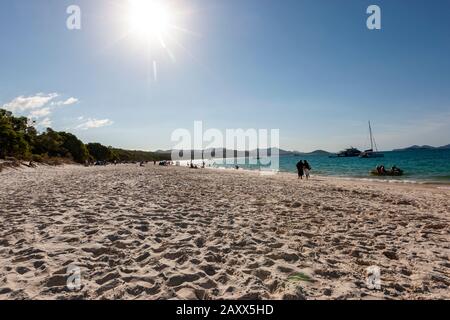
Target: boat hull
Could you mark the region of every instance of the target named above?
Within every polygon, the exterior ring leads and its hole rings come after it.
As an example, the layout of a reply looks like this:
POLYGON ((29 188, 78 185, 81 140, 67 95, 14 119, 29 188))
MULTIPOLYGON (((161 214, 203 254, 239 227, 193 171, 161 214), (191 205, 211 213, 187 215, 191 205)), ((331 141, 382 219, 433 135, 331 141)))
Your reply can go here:
POLYGON ((370 173, 371 175, 376 176, 382 176, 380 177, 389 176, 403 176, 404 172, 400 170, 401 171, 394 171, 396 172, 390 171, 386 171, 388 172, 381 173, 376 170, 372 170, 370 173))
POLYGON ((358 155, 333 155, 329 156, 329 158, 356 158, 360 156, 358 155))
POLYGON ((364 153, 359 156, 361 158, 384 158, 384 154, 376 153, 372 153, 366 154, 364 153))

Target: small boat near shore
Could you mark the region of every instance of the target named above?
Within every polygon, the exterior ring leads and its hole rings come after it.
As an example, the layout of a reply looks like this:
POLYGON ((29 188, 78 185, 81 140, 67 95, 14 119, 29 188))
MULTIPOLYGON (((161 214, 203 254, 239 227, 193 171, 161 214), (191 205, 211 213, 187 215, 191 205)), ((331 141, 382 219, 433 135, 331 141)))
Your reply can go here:
POLYGON ((392 171, 388 171, 384 173, 380 173, 375 170, 372 170, 371 173, 371 175, 376 176, 403 176, 403 171, 398 171, 394 172, 392 171))
POLYGON ((404 172, 403 170, 396 168, 397 169, 393 169, 386 171, 381 171, 377 169, 372 170, 370 173, 371 175, 376 176, 403 176, 404 172))

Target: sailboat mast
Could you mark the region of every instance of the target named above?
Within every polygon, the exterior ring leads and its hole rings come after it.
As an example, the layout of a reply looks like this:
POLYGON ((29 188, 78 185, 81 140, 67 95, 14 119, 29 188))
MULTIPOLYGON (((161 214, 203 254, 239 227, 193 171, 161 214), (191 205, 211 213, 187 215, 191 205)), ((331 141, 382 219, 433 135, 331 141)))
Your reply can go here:
POLYGON ((370 138, 371 148, 372 152, 374 150, 373 137, 371 125, 370 120, 369 123, 369 128, 370 138))

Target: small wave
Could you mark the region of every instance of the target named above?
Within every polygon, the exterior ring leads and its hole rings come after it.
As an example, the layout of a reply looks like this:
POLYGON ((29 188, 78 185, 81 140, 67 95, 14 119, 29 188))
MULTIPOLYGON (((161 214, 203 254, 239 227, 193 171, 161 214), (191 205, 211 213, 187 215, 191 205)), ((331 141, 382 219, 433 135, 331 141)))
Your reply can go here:
MULTIPOLYGON (((370 178, 361 176, 341 175, 337 174, 336 175, 328 174, 320 172, 316 172, 310 176, 315 177, 334 178, 344 180, 353 181, 357 180, 369 182, 373 182, 395 184, 404 184, 427 185, 443 185, 442 188, 445 189, 450 188, 450 182, 434 179, 427 178, 415 180, 402 177, 391 179, 384 177, 374 177, 370 178)), ((279 170, 275 170, 267 168, 255 167, 244 167, 239 167, 239 171, 252 172, 259 172, 263 175, 271 175, 279 173, 296 175, 296 172, 281 169, 279 170)), ((215 162, 213 168, 224 170, 236 170, 234 166, 220 165, 215 162)))

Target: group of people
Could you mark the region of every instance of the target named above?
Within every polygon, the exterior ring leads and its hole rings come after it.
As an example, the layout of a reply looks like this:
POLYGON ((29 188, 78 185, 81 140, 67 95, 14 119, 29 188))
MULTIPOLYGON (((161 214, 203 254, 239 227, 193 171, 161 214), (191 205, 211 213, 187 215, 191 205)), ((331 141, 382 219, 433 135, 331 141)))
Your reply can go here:
MULTIPOLYGON (((376 170, 378 174, 387 174, 388 172, 385 167, 384 165, 380 165, 376 167, 376 170)), ((401 171, 395 164, 391 169, 389 173, 400 173, 401 171)))
POLYGON ((382 174, 388 173, 387 172, 384 165, 380 165, 376 167, 376 169, 377 173, 382 174))
MULTIPOLYGON (((159 166, 173 166, 174 164, 174 162, 172 161, 164 160, 159 162, 159 166)), ((155 164, 156 166, 156 161, 155 164)))
POLYGON ((310 178, 310 172, 312 168, 311 167, 307 160, 300 160, 297 164, 296 166, 298 171, 298 178, 301 179, 305 176, 307 180, 310 178))
POLYGON ((190 164, 188 161, 187 166, 187 167, 191 169, 197 169, 202 168, 202 169, 206 168, 206 164, 203 160, 201 165, 195 164, 191 160, 190 164))

